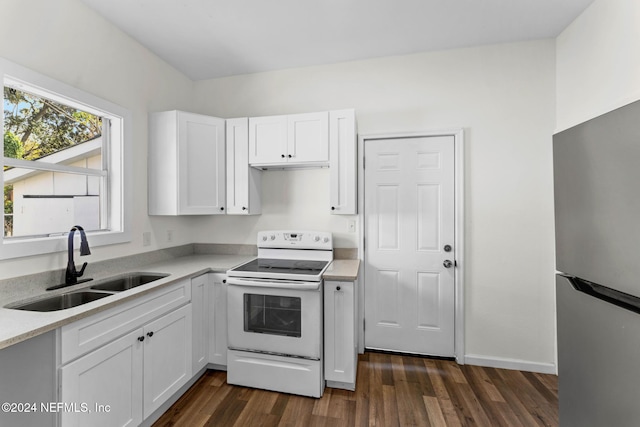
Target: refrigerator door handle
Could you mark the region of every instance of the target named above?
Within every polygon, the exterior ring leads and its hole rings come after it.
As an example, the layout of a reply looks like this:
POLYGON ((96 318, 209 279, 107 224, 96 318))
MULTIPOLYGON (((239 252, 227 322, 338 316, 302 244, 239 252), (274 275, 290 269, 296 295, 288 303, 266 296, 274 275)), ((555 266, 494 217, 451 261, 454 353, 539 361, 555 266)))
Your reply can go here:
POLYGON ((585 280, 571 275, 561 274, 561 276, 566 278, 570 283, 574 289, 585 294, 617 306, 633 312, 640 315, 640 298, 635 296, 618 291, 602 285, 591 282, 585 280))

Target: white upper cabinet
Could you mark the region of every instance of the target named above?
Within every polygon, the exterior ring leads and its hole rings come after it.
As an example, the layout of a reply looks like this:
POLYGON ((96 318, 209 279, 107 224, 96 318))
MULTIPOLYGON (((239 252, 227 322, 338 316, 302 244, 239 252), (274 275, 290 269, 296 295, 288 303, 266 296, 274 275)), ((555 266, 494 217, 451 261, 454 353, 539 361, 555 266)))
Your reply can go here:
POLYGON ((276 164, 285 162, 287 149, 287 116, 271 116, 267 117, 261 117, 249 118, 249 163, 253 165, 256 164, 266 164, 264 165, 276 164))
POLYGON ((280 166, 284 167, 299 166, 327 166, 329 161, 329 112, 324 112, 282 116, 274 116, 249 118, 249 162, 251 166, 280 166))
POLYGON ((249 118, 238 118, 226 120, 226 155, 227 159, 226 194, 227 199, 226 206, 227 214, 253 215, 261 213, 261 170, 249 167, 249 118))
POLYGON ((169 111, 149 114, 149 145, 148 149, 149 191, 149 215, 199 215, 224 214, 226 202, 225 189, 225 120, 213 117, 179 111, 169 111))
POLYGON ((329 160, 329 124, 328 120, 329 116, 328 112, 322 112, 318 113, 298 114, 288 116, 288 121, 287 158, 290 163, 327 163, 329 160))
POLYGON ((329 114, 330 165, 330 208, 332 214, 357 214, 357 150, 355 110, 333 110, 329 114))

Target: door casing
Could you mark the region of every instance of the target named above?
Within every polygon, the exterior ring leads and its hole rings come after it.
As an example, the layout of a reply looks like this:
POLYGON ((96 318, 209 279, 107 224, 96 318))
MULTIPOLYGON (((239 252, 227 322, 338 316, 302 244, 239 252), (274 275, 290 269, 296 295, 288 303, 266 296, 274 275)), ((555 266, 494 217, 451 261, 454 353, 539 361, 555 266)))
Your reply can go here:
MULTIPOLYGON (((464 258, 465 252, 464 239, 464 129, 454 129, 441 131, 424 131, 400 133, 368 134, 358 136, 358 212, 359 234, 358 257, 360 261, 364 266, 365 228, 364 196, 365 192, 364 172, 365 162, 365 145, 367 141, 379 139, 386 139, 418 137, 454 136, 454 167, 455 171, 454 198, 455 226, 456 268, 454 281, 455 293, 455 323, 454 352, 457 363, 464 364, 464 273, 465 267, 464 258)), ((365 268, 361 268, 358 289, 359 308, 358 319, 358 348, 360 353, 364 352, 364 326, 365 285, 366 281, 365 268)))

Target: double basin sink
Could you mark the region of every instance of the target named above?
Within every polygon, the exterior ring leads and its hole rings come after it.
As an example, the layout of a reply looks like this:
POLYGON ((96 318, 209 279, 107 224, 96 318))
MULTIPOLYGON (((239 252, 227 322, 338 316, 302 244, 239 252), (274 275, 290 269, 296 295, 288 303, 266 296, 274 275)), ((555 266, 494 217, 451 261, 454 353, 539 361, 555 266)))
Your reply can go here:
POLYGON ((66 293, 52 296, 25 303, 14 303, 5 307, 7 308, 29 311, 46 312, 62 310, 82 305, 94 301, 167 277, 169 274, 159 273, 130 273, 106 279, 98 282, 86 289, 66 293))

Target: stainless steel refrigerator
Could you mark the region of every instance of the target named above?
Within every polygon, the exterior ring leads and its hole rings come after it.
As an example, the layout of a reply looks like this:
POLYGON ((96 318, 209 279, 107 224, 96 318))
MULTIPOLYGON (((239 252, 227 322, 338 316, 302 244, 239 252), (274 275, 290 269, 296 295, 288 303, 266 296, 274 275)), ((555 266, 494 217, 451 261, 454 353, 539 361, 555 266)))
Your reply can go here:
POLYGON ((635 102, 559 133, 553 136, 556 251, 556 269, 562 273, 557 275, 556 286, 560 427, 640 426, 640 102, 635 102))

